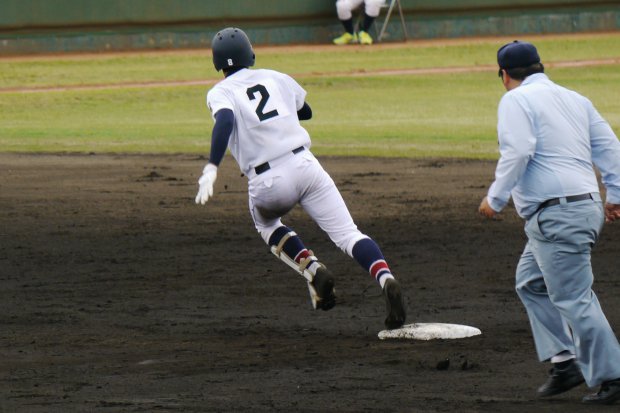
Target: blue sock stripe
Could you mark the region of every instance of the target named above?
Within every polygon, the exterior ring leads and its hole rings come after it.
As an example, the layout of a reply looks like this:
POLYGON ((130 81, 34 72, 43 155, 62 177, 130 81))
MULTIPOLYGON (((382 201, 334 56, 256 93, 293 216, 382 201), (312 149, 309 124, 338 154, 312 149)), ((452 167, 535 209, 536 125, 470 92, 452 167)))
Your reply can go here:
POLYGON ((376 281, 379 282, 380 282, 381 277, 386 274, 384 273, 380 274, 378 274, 376 278, 376 281))
POLYGON ((391 274, 391 273, 388 269, 384 269, 377 274, 376 279, 378 281, 380 281, 381 278, 386 275, 391 274))

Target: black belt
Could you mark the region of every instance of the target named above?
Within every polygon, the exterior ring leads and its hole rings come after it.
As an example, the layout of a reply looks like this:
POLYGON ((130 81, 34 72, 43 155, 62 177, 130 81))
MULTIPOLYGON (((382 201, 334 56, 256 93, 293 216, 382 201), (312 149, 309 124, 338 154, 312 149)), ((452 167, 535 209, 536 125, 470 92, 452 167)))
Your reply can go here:
MULTIPOLYGON (((570 203, 590 199, 594 199, 590 193, 586 193, 588 194, 583 194, 565 197, 567 203, 570 203)), ((554 198, 543 202, 539 206, 536 211, 537 212, 545 208, 556 205, 560 204, 562 198, 554 198)))
MULTIPOLYGON (((264 163, 255 167, 255 172, 258 176, 259 175, 265 172, 271 168, 270 164, 267 162, 264 163)), ((305 150, 304 146, 301 146, 291 151, 294 155, 305 150)))

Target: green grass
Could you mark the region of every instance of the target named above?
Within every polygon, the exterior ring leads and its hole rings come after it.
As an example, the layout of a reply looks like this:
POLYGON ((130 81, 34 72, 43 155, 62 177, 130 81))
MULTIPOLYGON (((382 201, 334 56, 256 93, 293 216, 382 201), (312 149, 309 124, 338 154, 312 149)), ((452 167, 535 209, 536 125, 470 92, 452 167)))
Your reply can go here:
MULTIPOLYGON (((212 69, 210 49, 168 53, 148 53, 106 54, 82 56, 74 55, 59 59, 44 57, 35 57, 24 59, 0 59, 0 88, 81 85, 119 83, 219 79, 221 75, 212 69)), ((364 48, 356 47, 308 49, 304 47, 285 49, 281 47, 267 48, 257 48, 257 67, 268 67, 299 76, 319 73, 373 70, 489 65, 495 65, 495 54, 498 47, 509 39, 462 40, 442 45, 436 42, 399 44, 385 48, 364 48)), ((620 57, 620 34, 603 34, 596 36, 536 37, 535 42, 545 62, 594 59, 620 57)))
POLYGON ((197 152, 205 149, 210 131, 211 121, 200 90, 190 87, 171 88, 102 90, 86 92, 80 91, 26 94, 0 94, 0 148, 9 151, 40 151, 133 152, 197 152))
MULTIPOLYGON (((497 104, 504 91, 494 70, 480 72, 359 77, 337 74, 342 72, 382 69, 494 65, 496 48, 506 40, 490 40, 462 41, 443 46, 436 43, 392 45, 385 48, 295 48, 285 54, 282 48, 257 49, 257 67, 269 67, 293 74, 308 91, 307 99, 314 111, 313 119, 303 123, 312 136, 314 152, 321 155, 421 156, 497 158, 497 141, 495 129, 497 104)), ((204 102, 207 86, 176 86, 151 88, 122 87, 102 90, 72 90, 29 93, 0 91, 0 151, 38 152, 57 151, 83 152, 208 153, 212 121, 204 102)), ((191 51, 182 53, 101 55, 92 57, 0 59, 0 89, 137 82, 220 79, 221 75, 212 70, 208 51, 191 51)), ((617 132, 620 128, 620 101, 617 97, 620 80, 620 65, 574 68, 554 68, 548 71, 552 79, 589 97, 617 132)), ((542 37, 535 41, 545 62, 620 57, 620 35, 602 35, 598 37, 542 37)))
POLYGON ((308 128, 318 147, 317 151, 326 153, 392 156, 456 156, 481 157, 494 156, 496 149, 494 134, 495 110, 501 91, 488 74, 477 73, 455 77, 449 75, 385 77, 356 79, 346 78, 313 80, 304 85, 312 93, 307 99, 317 108, 314 119, 308 123, 308 128))

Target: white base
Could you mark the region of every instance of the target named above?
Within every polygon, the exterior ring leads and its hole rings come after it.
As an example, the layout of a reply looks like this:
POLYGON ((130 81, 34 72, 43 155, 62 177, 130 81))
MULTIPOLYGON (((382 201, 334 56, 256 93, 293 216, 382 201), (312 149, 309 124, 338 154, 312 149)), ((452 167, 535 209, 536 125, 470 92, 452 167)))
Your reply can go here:
POLYGON ((401 328, 390 330, 381 330, 378 335, 379 339, 414 339, 421 340, 444 339, 457 339, 480 335, 481 331, 474 327, 456 324, 436 323, 415 323, 402 326, 401 328))

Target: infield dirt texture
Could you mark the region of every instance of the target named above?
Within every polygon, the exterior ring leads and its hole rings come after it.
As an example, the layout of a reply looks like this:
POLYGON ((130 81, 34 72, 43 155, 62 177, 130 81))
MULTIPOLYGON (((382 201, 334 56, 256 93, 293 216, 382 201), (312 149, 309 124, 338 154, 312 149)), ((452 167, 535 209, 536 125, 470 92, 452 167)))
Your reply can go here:
MULTIPOLYGON (((339 304, 329 312, 312 311, 303 279, 273 257, 254 229, 247 208, 246 182, 229 156, 220 170, 215 196, 205 207, 194 205, 196 181, 206 159, 194 156, 19 155, 0 154, 0 412, 491 412, 618 412, 618 407, 585 407, 579 401, 588 390, 584 385, 550 400, 536 400, 535 389, 544 381, 548 367, 537 362, 527 317, 514 291, 514 269, 525 242, 521 221, 509 207, 498 221, 483 221, 476 209, 493 177, 494 161, 319 158, 339 187, 359 228, 377 240, 405 290, 410 322, 445 322, 471 325, 482 329, 482 336, 459 340, 415 341, 379 341, 385 310, 379 287, 356 263, 335 247, 299 208, 285 219, 336 275, 339 304)), ((595 289, 613 328, 620 326, 620 285, 618 274, 620 226, 607 225, 593 254, 595 289)))

